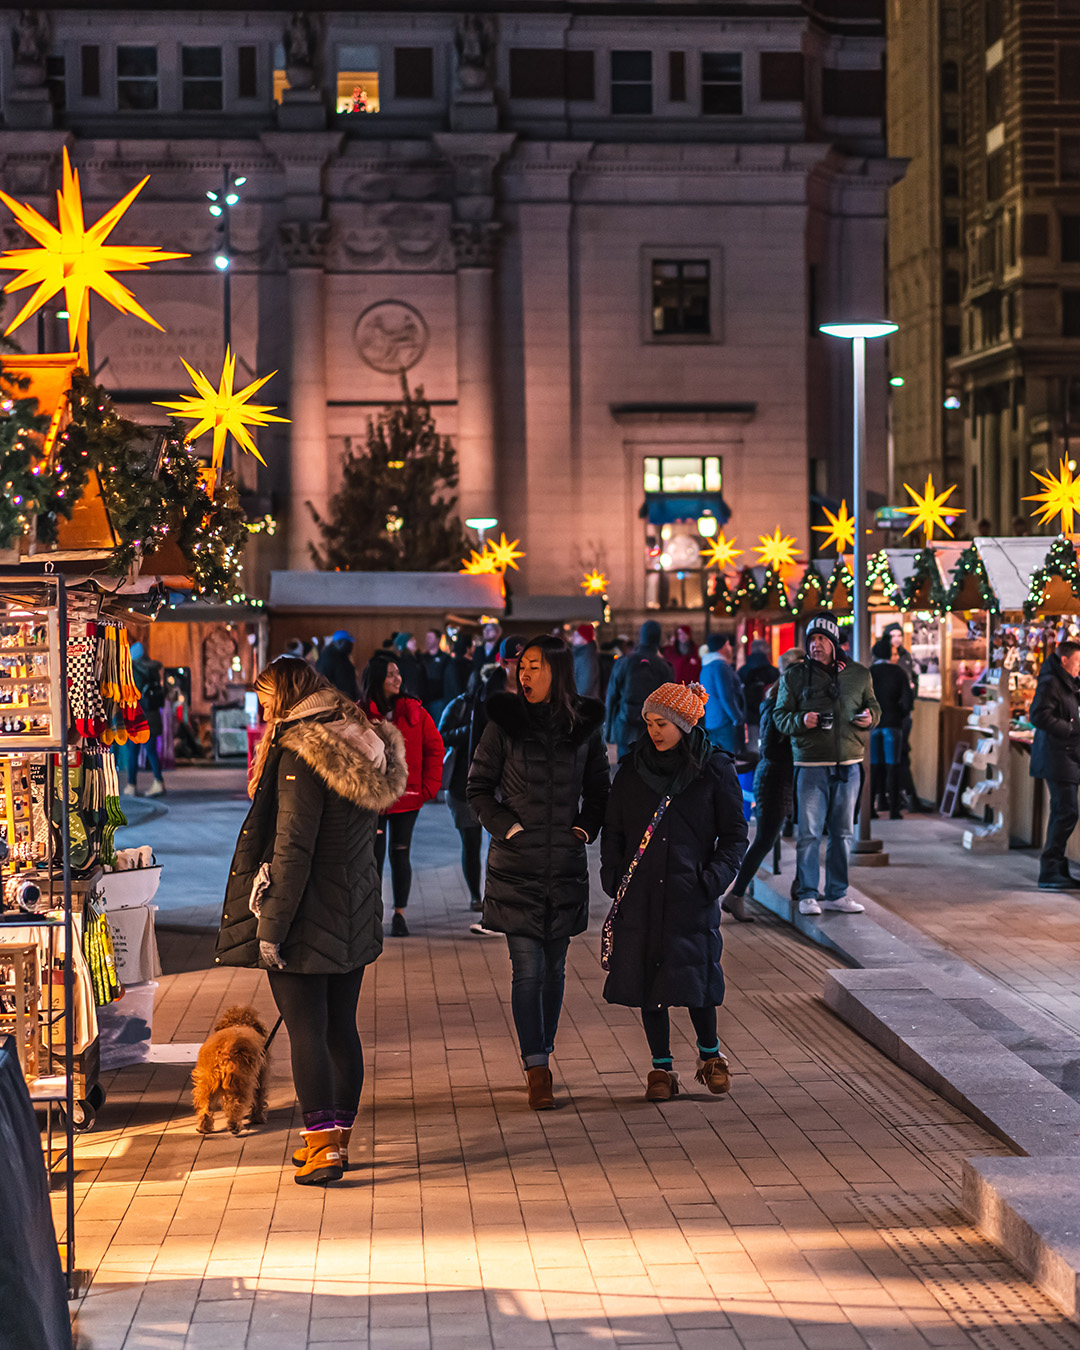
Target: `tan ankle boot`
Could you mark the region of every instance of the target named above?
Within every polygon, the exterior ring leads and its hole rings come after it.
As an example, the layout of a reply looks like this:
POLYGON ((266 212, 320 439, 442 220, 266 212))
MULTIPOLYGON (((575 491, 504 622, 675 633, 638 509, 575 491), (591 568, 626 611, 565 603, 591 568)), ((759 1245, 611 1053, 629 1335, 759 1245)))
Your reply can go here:
POLYGON ((677 1074, 673 1071, 661 1069, 653 1069, 648 1074, 645 1098, 649 1101, 668 1101, 679 1094, 679 1080, 677 1074))
POLYGON ((341 1130, 335 1128, 321 1131, 302 1131, 307 1147, 307 1156, 302 1166, 298 1168, 294 1179, 299 1184, 323 1184, 341 1179, 343 1172, 341 1150, 341 1130))
POLYGON ((526 1075, 528 1095, 528 1104, 532 1110, 545 1110, 554 1109, 556 1104, 553 1094, 552 1076, 550 1070, 547 1066, 534 1066, 526 1069, 526 1075))
MULTIPOLYGON (((341 1139, 340 1147, 342 1167, 345 1171, 349 1170, 349 1162, 348 1151, 351 1134, 351 1127, 340 1129, 341 1139)), ((304 1165, 308 1157, 309 1149, 305 1142, 292 1155, 292 1162, 295 1167, 299 1168, 304 1165)))

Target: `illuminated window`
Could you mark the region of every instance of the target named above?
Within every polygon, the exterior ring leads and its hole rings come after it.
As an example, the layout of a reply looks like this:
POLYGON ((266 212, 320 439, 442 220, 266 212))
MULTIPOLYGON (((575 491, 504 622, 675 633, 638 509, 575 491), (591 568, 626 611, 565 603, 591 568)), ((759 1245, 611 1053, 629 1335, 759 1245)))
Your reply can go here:
POLYGON ((338 48, 336 109, 338 113, 349 114, 375 113, 379 111, 379 90, 378 51, 375 46, 342 46, 338 48))
POLYGON ((722 487, 721 460, 716 456, 674 456, 650 457, 643 460, 643 485, 645 493, 683 493, 720 492, 722 487))
POLYGON ((284 46, 280 43, 275 46, 273 68, 273 98, 275 103, 281 103, 283 93, 288 87, 288 80, 286 70, 286 60, 284 46))

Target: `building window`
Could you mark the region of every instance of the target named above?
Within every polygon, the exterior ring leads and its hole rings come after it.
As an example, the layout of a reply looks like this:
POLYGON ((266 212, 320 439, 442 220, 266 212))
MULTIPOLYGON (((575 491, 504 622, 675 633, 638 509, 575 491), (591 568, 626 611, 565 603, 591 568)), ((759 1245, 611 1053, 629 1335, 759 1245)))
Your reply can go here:
POLYGON ((653 109, 652 94, 652 53, 648 51, 612 51, 611 56, 611 114, 642 115, 651 114, 653 109))
POLYGON ((220 111, 223 107, 223 75, 222 48, 215 46, 185 46, 181 48, 182 104, 183 111, 220 111))
POLYGON ((944 61, 941 68, 941 88, 943 93, 957 93, 959 89, 959 67, 956 61, 944 61))
POLYGON ((944 248, 952 250, 959 249, 961 245, 961 230, 959 218, 954 216, 945 216, 943 222, 943 238, 944 248))
POLYGON ((960 141, 960 127, 959 116, 954 113, 945 113, 942 117, 942 144, 948 146, 958 146, 960 141))
POLYGON ((742 114, 743 108, 742 75, 742 53, 701 53, 701 108, 703 115, 737 116, 742 114))
POLYGON ((242 99, 256 99, 258 95, 257 60, 257 48, 253 45, 244 44, 237 48, 237 98, 242 99))
POLYGON ((999 40, 1003 34, 1003 0, 985 0, 985 45, 989 47, 999 40))
POLYGON ((993 128, 1004 120, 1005 89, 1004 66, 1003 61, 987 73, 985 79, 985 109, 987 129, 993 128))
POLYGON ((117 47, 117 105, 120 110, 143 111, 157 110, 158 105, 158 55, 156 46, 132 46, 122 45, 117 47))
POLYGON ((671 51, 668 55, 669 79, 669 102, 687 102, 686 66, 686 54, 682 51, 671 51))
POLYGON ((760 97, 762 102, 802 102, 804 95, 804 67, 802 53, 797 51, 787 52, 761 52, 760 57, 760 97))
POLYGON ((582 101, 593 101, 595 97, 594 56, 593 51, 567 51, 563 49, 513 48, 509 52, 510 97, 514 99, 536 99, 582 101))
POLYGON ((1080 263, 1080 215, 1062 215, 1060 221, 1061 261, 1065 263, 1080 263))
POLYGON ((1057 96, 1059 101, 1075 102, 1080 96, 1080 43, 1060 43, 1058 50, 1058 85, 1057 96))
POLYGON ((336 111, 340 114, 366 114, 380 111, 378 53, 376 46, 358 46, 346 45, 338 48, 337 57, 337 82, 336 111))
POLYGON ((280 104, 283 99, 283 95, 288 86, 288 78, 286 68, 286 58, 283 44, 277 43, 274 49, 272 77, 273 100, 275 104, 280 104))
POLYGON ((944 354, 946 358, 958 356, 961 351, 961 330, 959 325, 946 324, 944 328, 944 354))
POLYGON ((827 69, 822 70, 822 103, 824 115, 832 117, 857 118, 881 118, 884 114, 884 80, 883 71, 879 69, 827 69))
POLYGON ((942 169, 942 190, 945 197, 956 197, 960 195, 960 171, 958 166, 947 162, 942 169))
POLYGON ((946 305, 955 305, 960 303, 961 293, 961 287, 960 272, 954 268, 949 268, 944 272, 943 289, 943 300, 946 305))
POLYGON ((100 60, 100 46, 92 44, 82 46, 80 50, 80 86, 81 96, 85 99, 96 99, 101 97, 100 60))
POLYGON ((719 456, 666 456, 645 458, 643 465, 643 486, 645 493, 646 603, 649 608, 674 609, 701 609, 707 601, 705 588, 710 574, 702 567, 702 553, 728 515, 721 495, 723 462, 719 456))
POLYGON ((1059 175, 1060 182, 1080 182, 1080 136, 1071 134, 1061 134, 1058 147, 1059 175))
POLYGON ((46 85, 53 110, 58 113, 63 112, 66 107, 66 66, 65 57, 61 55, 46 56, 46 85))
POLYGON ((1067 289, 1062 291, 1062 335, 1068 337, 1080 337, 1080 289, 1067 289))
POLYGON ((394 47, 394 94, 397 99, 430 100, 434 95, 433 49, 429 47, 394 47))
POLYGON ((1004 195, 1006 188, 1006 159, 1004 150, 999 150, 986 158, 986 196, 988 201, 997 201, 1004 195))
POLYGON ((708 336, 710 332, 710 269, 708 261, 676 261, 654 260, 652 264, 652 331, 655 336, 686 335, 708 336))

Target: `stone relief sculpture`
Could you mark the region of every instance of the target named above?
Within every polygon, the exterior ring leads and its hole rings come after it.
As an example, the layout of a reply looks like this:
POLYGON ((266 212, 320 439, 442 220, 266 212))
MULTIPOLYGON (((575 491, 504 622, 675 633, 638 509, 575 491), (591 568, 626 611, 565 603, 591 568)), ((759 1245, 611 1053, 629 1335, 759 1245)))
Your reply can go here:
POLYGON ((307 91, 313 89, 316 79, 317 37, 310 18, 305 12, 299 11, 293 14, 284 34, 284 45, 286 57, 286 72, 290 89, 307 91))
POLYGON ((371 306, 360 315, 354 334, 355 345, 362 360, 374 370, 387 374, 394 374, 411 368, 419 362, 427 348, 429 337, 428 327, 420 313, 411 306, 399 301, 383 301, 371 306))
POLYGON ((494 45, 494 30, 491 20, 484 16, 466 13, 459 22, 455 36, 455 43, 458 59, 458 84, 463 91, 485 90, 491 88, 491 55, 494 45))
POLYGON ((20 12, 18 20, 12 34, 14 65, 13 72, 15 86, 25 89, 43 86, 46 76, 46 59, 50 43, 50 31, 48 17, 40 11, 25 9, 20 12))

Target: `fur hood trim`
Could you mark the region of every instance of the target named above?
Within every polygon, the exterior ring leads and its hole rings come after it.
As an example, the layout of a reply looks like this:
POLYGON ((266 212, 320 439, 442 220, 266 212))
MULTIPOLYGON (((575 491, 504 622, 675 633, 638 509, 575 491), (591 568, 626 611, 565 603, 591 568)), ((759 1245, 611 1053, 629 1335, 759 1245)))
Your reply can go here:
POLYGON ((359 724, 343 719, 332 722, 306 720, 289 725, 280 735, 281 748, 296 754, 323 782, 329 789, 364 810, 382 812, 395 803, 405 790, 408 776, 404 740, 400 731, 387 721, 373 724, 372 729, 384 743, 386 750, 386 769, 379 769, 354 742, 350 732, 364 730, 359 724))
MULTIPOLYGON (((485 706, 488 718, 497 725, 513 740, 524 740, 531 734, 533 727, 528 714, 528 706, 520 695, 504 692, 492 694, 485 706)), ((603 726, 606 714, 604 705, 598 700, 590 698, 576 698, 575 703, 576 716, 573 728, 568 738, 575 745, 583 744, 597 730, 603 726)))

